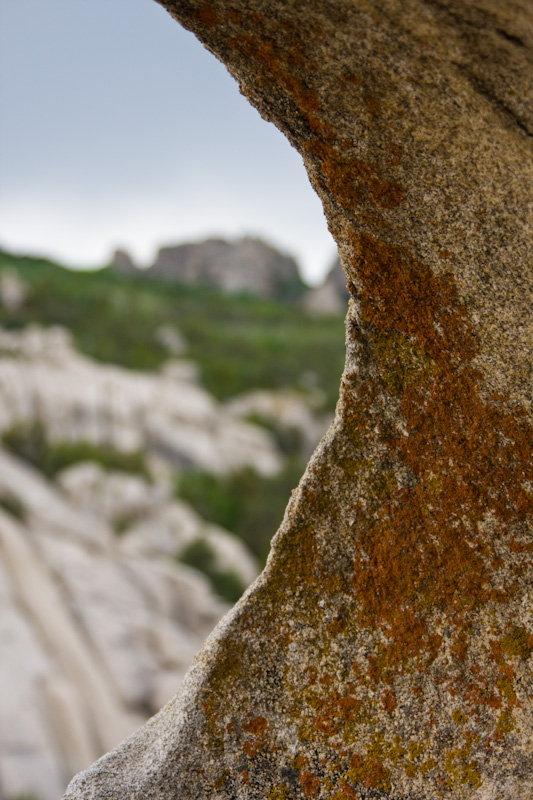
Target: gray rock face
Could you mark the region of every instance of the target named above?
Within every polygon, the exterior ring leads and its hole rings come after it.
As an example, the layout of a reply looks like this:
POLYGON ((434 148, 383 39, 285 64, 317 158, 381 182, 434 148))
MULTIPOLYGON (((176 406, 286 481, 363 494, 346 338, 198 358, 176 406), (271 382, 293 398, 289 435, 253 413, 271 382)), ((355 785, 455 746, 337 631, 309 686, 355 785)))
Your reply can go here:
POLYGON ((122 250, 116 250, 113 255, 111 265, 115 271, 128 275, 138 275, 139 271, 128 253, 122 250))
POLYGON ((172 279, 185 283, 207 284, 217 287, 227 292, 246 292, 260 296, 291 299, 299 296, 305 288, 300 277, 297 265, 293 258, 286 256, 260 240, 249 238, 244 238, 235 242, 213 239, 202 242, 162 248, 152 266, 146 273, 147 277, 172 279))
POLYGON ((291 500, 263 575, 208 639, 180 694, 140 731, 71 783, 68 800, 311 798, 319 800, 531 800, 533 793, 532 401, 531 392, 531 206, 533 179, 533 10, 529 0, 387 0, 381 4, 365 0, 165 0, 161 3, 225 62, 249 100, 284 132, 302 155, 339 247, 351 294, 347 323, 347 359, 336 416, 291 500))
POLYGON ((189 543, 201 539, 210 544, 218 569, 232 569, 246 586, 258 574, 254 560, 237 538, 200 518, 190 507, 172 499, 160 484, 149 484, 135 476, 105 471, 94 463, 79 464, 62 473, 56 485, 45 481, 36 471, 0 449, 0 497, 16 498, 24 512, 20 520, 0 507, 0 765, 2 798, 31 795, 41 800, 54 800, 61 795, 72 776, 119 742, 168 701, 179 688, 196 651, 227 608, 201 573, 175 561, 189 543), (128 528, 117 532, 116 521, 128 515, 131 519, 128 528))
POLYGON ((0 433, 15 424, 40 420, 53 440, 83 440, 98 444, 108 444, 122 451, 143 450, 164 464, 180 467, 198 467, 220 475, 252 465, 262 474, 273 474, 280 468, 281 460, 269 434, 262 428, 237 420, 196 383, 194 366, 187 361, 169 361, 159 374, 144 374, 111 365, 103 365, 75 351, 65 329, 31 327, 21 332, 0 331, 0 433))
POLYGON ((349 292, 346 285, 346 277, 343 271, 339 258, 337 258, 328 273, 323 283, 307 293, 303 301, 303 307, 310 313, 314 315, 322 315, 346 313, 349 299, 349 292))

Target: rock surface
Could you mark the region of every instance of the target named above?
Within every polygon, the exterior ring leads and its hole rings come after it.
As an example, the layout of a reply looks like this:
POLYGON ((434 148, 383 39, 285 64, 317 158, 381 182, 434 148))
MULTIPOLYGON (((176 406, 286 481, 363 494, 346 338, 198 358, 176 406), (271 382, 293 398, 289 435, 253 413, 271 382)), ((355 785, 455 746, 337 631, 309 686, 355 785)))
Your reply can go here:
POLYGON ((140 731, 73 781, 67 793, 69 800, 288 798, 414 800, 531 800, 533 796, 533 668, 531 388, 531 193, 533 184, 532 7, 528 0, 387 0, 381 4, 364 0, 164 0, 163 5, 224 61, 251 102, 284 132, 302 155, 340 249, 352 297, 347 319, 347 360, 336 417, 291 500, 265 572, 209 638, 177 697, 140 731))
MULTIPOLYGON (((265 297, 284 299, 294 299, 302 294, 306 288, 301 279, 297 264, 292 257, 285 255, 261 240, 246 237, 233 242, 220 239, 215 239, 161 248, 153 264, 147 269, 138 273, 148 278, 173 280, 188 284, 202 284, 214 286, 226 292, 245 292, 265 297)), ((133 275, 136 270, 129 256, 121 250, 114 253, 113 266, 116 270, 133 275)))
POLYGON ((304 298, 302 304, 306 311, 313 315, 346 314, 349 297, 349 292, 346 285, 346 277, 343 271, 340 263, 340 259, 337 258, 328 273, 323 283, 307 293, 304 298))
POLYGON ((20 332, 0 331, 0 433, 18 423, 40 420, 53 440, 84 440, 96 444, 108 444, 122 451, 143 450, 173 467, 197 467, 222 475, 252 465, 260 474, 271 475, 280 468, 281 460, 268 432, 258 426, 239 421, 195 382, 196 368, 189 361, 169 361, 158 374, 140 373, 115 366, 101 364, 74 351, 67 332, 63 329, 31 327, 20 332))
POLYGON ((55 485, 27 465, 0 449, 0 505, 8 497, 19 501, 20 519, 0 507, 0 741, 1 798, 32 796, 41 800, 57 800, 71 777, 125 737, 174 696, 199 646, 227 608, 202 574, 175 560, 189 543, 201 539, 210 543, 218 569, 233 569, 245 586, 258 575, 255 561, 236 537, 203 520, 185 504, 172 500, 161 484, 149 484, 138 477, 104 470, 94 463, 79 464, 64 471, 55 485), (117 533, 116 519, 129 514, 132 524, 117 533))

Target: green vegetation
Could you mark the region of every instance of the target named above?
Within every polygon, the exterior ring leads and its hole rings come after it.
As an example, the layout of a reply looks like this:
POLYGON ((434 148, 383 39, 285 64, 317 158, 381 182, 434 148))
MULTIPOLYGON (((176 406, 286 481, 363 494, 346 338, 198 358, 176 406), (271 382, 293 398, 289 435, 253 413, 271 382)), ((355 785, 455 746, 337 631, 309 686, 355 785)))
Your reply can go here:
POLYGON ((63 469, 82 461, 94 461, 108 469, 113 469, 138 474, 149 480, 149 474, 144 455, 141 451, 121 452, 107 445, 98 445, 84 441, 63 441, 59 442, 50 440, 42 423, 36 420, 29 423, 16 424, 2 434, 2 442, 6 448, 38 469, 47 477, 52 478, 63 469))
POLYGON ((233 570, 220 570, 216 565, 216 560, 214 552, 208 541, 203 538, 198 538, 189 543, 177 557, 178 561, 193 567, 203 572, 210 580, 216 593, 221 597, 231 603, 235 603, 241 596, 245 587, 239 575, 233 570))
POLYGON ((263 564, 266 560, 270 545, 270 541, 280 524, 292 490, 297 484, 304 470, 304 465, 299 459, 289 459, 283 469, 277 475, 266 478, 249 468, 223 478, 198 470, 185 473, 178 479, 177 490, 178 496, 190 503, 203 518, 214 522, 231 531, 241 538, 263 564))
POLYGON ((281 453, 286 456, 293 458, 297 458, 302 455, 304 447, 303 435, 299 428, 282 425, 277 421, 262 414, 256 413, 251 413, 246 416, 246 421, 262 427, 269 431, 273 436, 276 443, 281 453))
POLYGON ((0 507, 19 520, 24 520, 26 512, 25 506, 19 498, 10 493, 5 492, 0 495, 0 507))
POLYGON ((28 297, 16 311, 0 305, 0 327, 21 328, 30 323, 59 324, 71 330, 78 349, 99 360, 141 370, 157 370, 168 357, 167 351, 156 335, 161 326, 175 327, 183 333, 189 344, 188 356, 198 363, 203 383, 208 390, 221 400, 257 388, 307 388, 310 375, 324 392, 326 408, 333 410, 337 398, 344 357, 343 317, 337 316, 310 319, 301 309, 286 303, 245 295, 227 295, 209 287, 180 285, 174 282, 149 280, 140 276, 126 276, 105 268, 94 272, 72 272, 46 260, 14 256, 0 251, 0 271, 7 269, 16 272, 28 287, 28 297))

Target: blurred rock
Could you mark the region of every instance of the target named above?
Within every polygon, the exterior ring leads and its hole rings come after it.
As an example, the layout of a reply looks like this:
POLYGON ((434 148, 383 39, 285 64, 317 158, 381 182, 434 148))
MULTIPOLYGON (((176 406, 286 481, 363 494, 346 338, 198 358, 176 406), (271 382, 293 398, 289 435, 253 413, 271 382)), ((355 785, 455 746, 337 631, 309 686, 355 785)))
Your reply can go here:
POLYGON ((276 391, 258 390, 237 397, 227 402, 226 407, 230 413, 239 419, 245 420, 262 421, 276 430, 287 433, 296 432, 301 442, 301 454, 309 456, 327 430, 331 421, 331 414, 317 414, 314 409, 315 392, 304 395, 288 390, 276 391))
POLYGON ((309 291, 304 297, 302 302, 303 308, 313 315, 329 315, 346 314, 348 305, 349 293, 346 284, 346 277, 339 260, 338 256, 335 261, 322 284, 309 291))
POLYGON ((203 284, 217 287, 226 292, 245 292, 265 297, 293 300, 302 295, 306 288, 300 276, 297 264, 293 258, 282 253, 259 239, 245 238, 232 242, 220 239, 212 239, 201 242, 161 248, 154 263, 144 274, 150 278, 162 278, 189 284, 203 284))
POLYGON ((207 392, 195 383, 195 367, 189 362, 173 361, 158 374, 139 373, 119 367, 99 363, 74 351, 68 332, 60 328, 45 329, 34 326, 19 332, 0 330, 0 351, 17 357, 0 356, 0 433, 17 424, 39 420, 53 440, 86 441, 96 444, 106 444, 125 452, 141 449, 176 467, 198 467, 221 475, 250 465, 264 475, 275 473, 281 467, 281 458, 270 435, 264 429, 237 420, 207 392))
POLYGON ((118 272, 128 275, 138 275, 140 272, 139 268, 135 265, 129 254, 125 251, 119 249, 114 252, 111 263, 111 267, 118 272))
POLYGON ((9 656, 0 658, 0 771, 3 799, 28 793, 42 800, 57 800, 71 776, 122 739, 175 694, 199 646, 228 607, 216 596, 205 576, 175 559, 186 543, 203 536, 212 544, 218 568, 233 568, 247 585, 257 574, 257 565, 242 543, 226 531, 206 523, 186 505, 172 500, 167 486, 147 483, 138 477, 105 470, 94 463, 79 464, 61 473, 57 487, 24 463, 0 449, 0 490, 16 497, 24 508, 23 522, 0 509, 0 649, 9 656), (117 534, 112 525, 122 514, 131 516, 131 529, 117 534))

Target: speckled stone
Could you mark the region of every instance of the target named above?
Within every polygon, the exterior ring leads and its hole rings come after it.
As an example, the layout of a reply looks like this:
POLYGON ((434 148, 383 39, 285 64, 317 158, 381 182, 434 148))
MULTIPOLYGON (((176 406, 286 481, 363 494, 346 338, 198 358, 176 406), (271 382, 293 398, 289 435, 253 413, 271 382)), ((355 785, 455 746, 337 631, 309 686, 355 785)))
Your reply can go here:
POLYGON ((252 104, 283 131, 302 156, 338 244, 352 295, 347 321, 347 358, 335 421, 313 457, 289 505, 264 574, 211 636, 191 671, 181 694, 132 738, 72 782, 68 799, 288 799, 529 800, 533 797, 533 669, 531 387, 531 281, 533 81, 533 5, 528 0, 167 0, 161 3, 225 63, 252 104))

